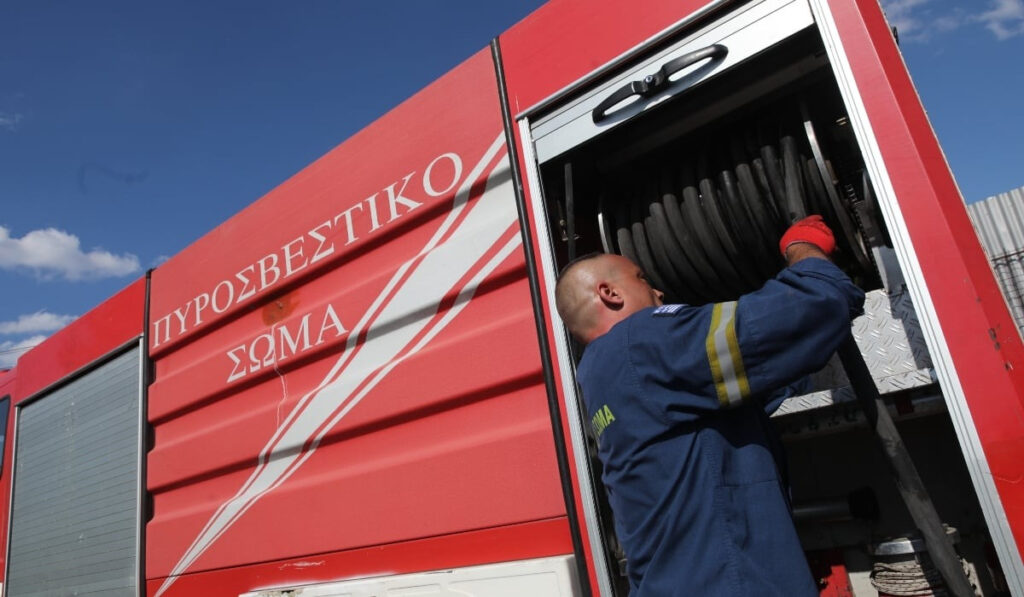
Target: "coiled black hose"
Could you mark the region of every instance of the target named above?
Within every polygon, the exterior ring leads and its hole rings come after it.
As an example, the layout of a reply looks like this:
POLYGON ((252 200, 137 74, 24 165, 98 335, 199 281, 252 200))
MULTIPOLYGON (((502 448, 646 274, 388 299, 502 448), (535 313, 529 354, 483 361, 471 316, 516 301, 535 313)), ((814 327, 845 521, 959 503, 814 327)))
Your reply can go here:
MULTIPOLYGON (((602 215, 614 250, 637 262, 670 300, 695 304, 724 300, 754 290, 784 266, 775 244, 788 224, 811 213, 821 213, 827 223, 844 232, 826 189, 824 180, 796 134, 760 123, 748 126, 739 125, 713 141, 692 144, 703 148, 667 157, 642 172, 630 172, 619 179, 617 189, 602 199, 602 215)), ((847 254, 852 243, 844 237, 840 243, 847 254)))

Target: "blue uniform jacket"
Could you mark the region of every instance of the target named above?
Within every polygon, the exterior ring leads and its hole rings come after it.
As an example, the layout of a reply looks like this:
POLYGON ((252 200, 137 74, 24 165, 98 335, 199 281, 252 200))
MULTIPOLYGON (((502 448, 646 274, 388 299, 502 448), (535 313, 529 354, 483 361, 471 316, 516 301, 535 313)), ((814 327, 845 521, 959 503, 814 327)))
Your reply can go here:
POLYGON ((777 406, 778 391, 824 366, 849 331, 850 320, 862 310, 864 295, 837 267, 825 260, 811 258, 790 266, 759 290, 732 302, 701 306, 669 305, 644 309, 622 321, 586 347, 577 374, 603 466, 603 479, 614 514, 616 531, 626 551, 632 596, 768 596, 789 597, 818 595, 792 522, 787 494, 775 458, 778 441, 765 410, 777 406))

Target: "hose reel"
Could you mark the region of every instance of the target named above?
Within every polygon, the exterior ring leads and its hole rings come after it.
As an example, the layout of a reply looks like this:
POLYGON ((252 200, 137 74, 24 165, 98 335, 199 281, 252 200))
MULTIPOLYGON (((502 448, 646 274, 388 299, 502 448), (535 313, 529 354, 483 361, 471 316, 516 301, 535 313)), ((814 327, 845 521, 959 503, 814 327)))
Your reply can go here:
MULTIPOLYGON (((851 164, 838 174, 826 151, 804 101, 800 110, 780 109, 770 114, 706 132, 659 154, 657 161, 639 172, 634 167, 614 177, 614 184, 599 198, 598 217, 604 251, 624 255, 640 265, 669 301, 699 304, 730 299, 755 289, 780 271, 785 264, 778 254, 777 241, 791 222, 813 213, 821 214, 837 236, 836 261, 862 283, 875 281, 877 275, 862 233, 861 219, 872 219, 875 211, 862 203, 871 190, 859 164, 851 164)), ((867 228, 878 229, 871 221, 867 228)))

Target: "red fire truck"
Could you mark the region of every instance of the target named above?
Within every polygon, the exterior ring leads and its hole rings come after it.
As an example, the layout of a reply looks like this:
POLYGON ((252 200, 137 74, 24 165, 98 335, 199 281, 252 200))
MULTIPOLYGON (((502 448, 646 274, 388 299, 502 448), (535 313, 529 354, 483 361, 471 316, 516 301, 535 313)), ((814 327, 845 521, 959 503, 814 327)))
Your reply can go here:
MULTIPOLYGON (((779 271, 772 246, 787 222, 804 213, 823 213, 840 238, 837 262, 868 291, 867 312, 853 324, 860 351, 977 594, 1024 594, 1024 350, 966 214, 964 206, 877 0, 552 0, 444 76, 131 285, 24 355, 0 380, 3 444, 4 589, 7 596, 84 594, 209 595, 626 595, 626 557, 618 546, 573 375, 578 352, 552 309, 555 274, 571 257, 593 251, 619 252, 639 262, 672 301, 696 303, 735 298, 779 271)), ((816 374, 810 393, 787 400, 774 416, 788 449, 796 524, 824 595, 886 595, 887 570, 928 572, 914 525, 840 366, 816 374)))

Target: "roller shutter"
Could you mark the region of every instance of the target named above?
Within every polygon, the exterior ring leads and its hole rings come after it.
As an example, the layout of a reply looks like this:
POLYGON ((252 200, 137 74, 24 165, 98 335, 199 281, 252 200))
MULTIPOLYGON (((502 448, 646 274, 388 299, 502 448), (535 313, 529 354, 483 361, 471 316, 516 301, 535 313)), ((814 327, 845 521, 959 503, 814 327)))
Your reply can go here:
POLYGON ((19 409, 16 434, 15 465, 7 596, 88 595, 135 595, 138 578, 139 489, 140 401, 140 352, 136 347, 19 409))

